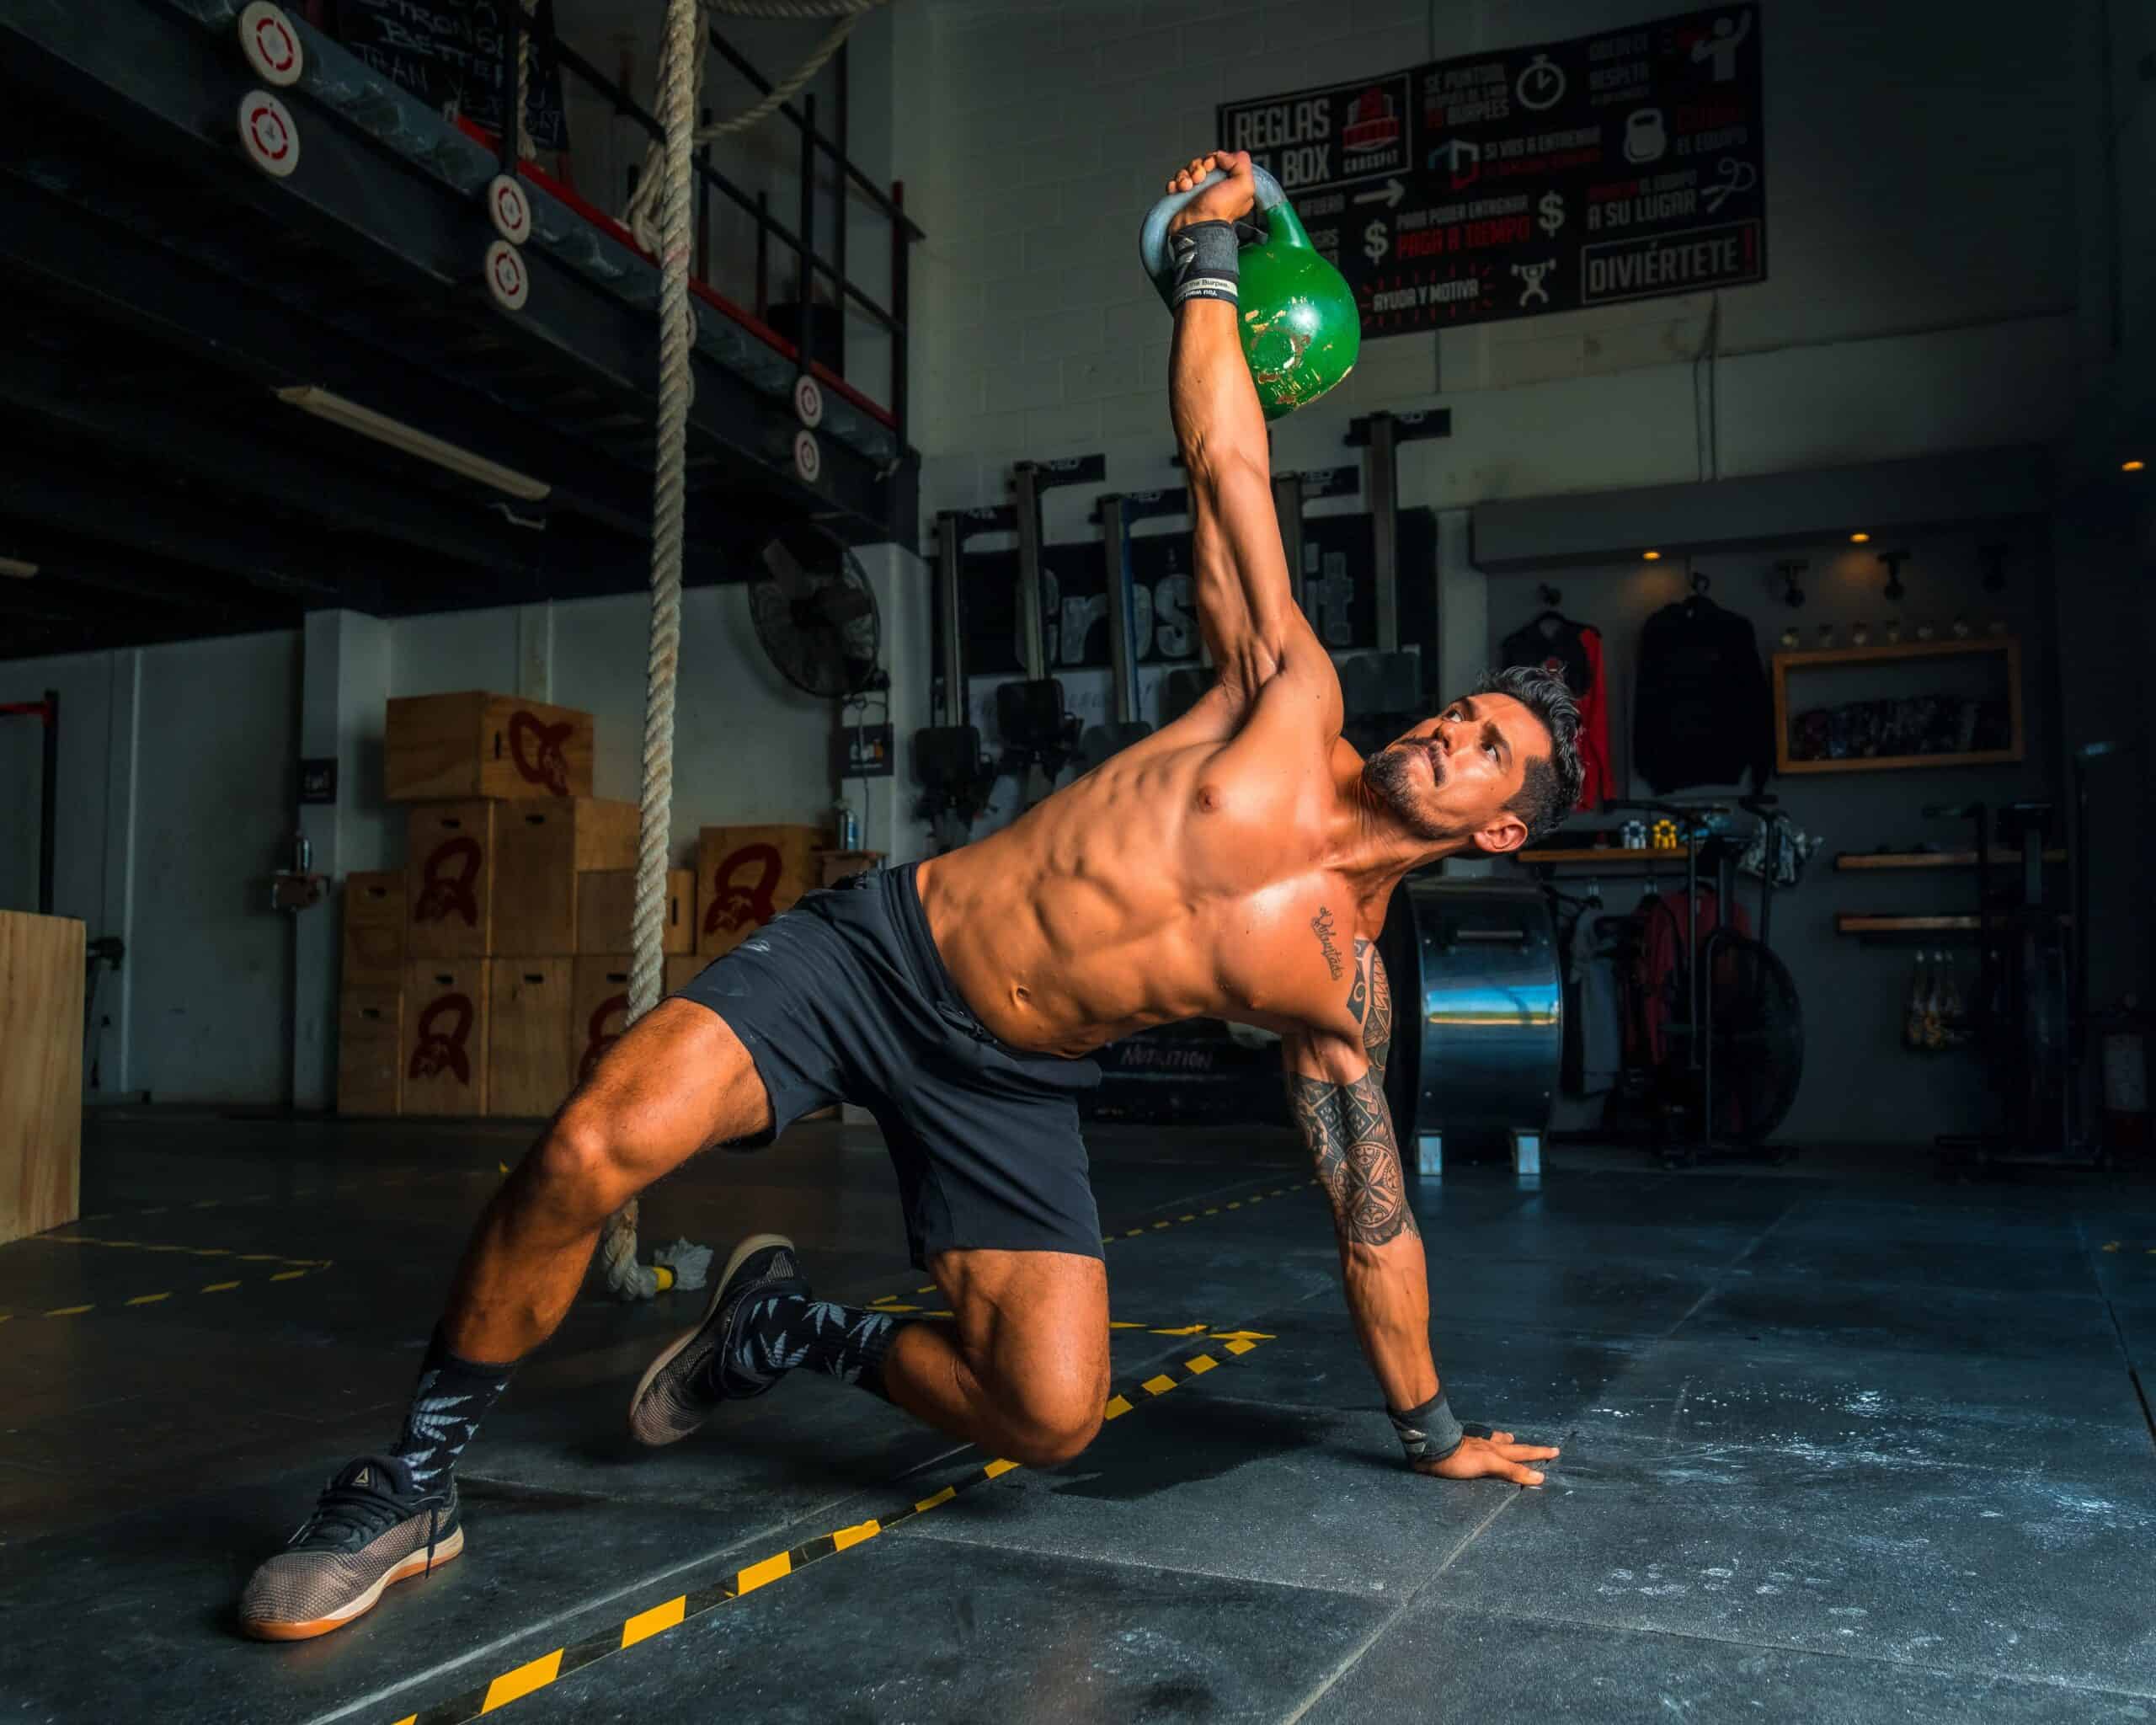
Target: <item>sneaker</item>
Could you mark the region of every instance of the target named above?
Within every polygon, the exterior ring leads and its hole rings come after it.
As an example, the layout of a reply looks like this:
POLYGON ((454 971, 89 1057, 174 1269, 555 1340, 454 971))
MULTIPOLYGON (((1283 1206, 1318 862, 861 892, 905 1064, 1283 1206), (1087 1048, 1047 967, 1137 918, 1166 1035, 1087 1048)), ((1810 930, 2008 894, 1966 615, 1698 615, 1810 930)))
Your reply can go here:
POLYGON ((753 1374, 729 1365, 736 1322, 760 1295, 774 1292, 808 1293, 792 1241, 776 1234, 751 1235, 737 1246, 716 1283, 703 1321, 680 1336, 651 1363, 637 1386, 627 1412, 631 1434, 640 1443, 654 1447, 675 1442, 698 1429, 723 1401, 744 1399, 767 1392, 781 1373, 753 1374))
POLYGON ((237 1607, 242 1632, 260 1640, 297 1640, 324 1635, 372 1608, 389 1583, 422 1575, 458 1556, 464 1544, 454 1481, 440 1492, 418 1493, 404 1463, 395 1457, 366 1456, 349 1464, 323 1492, 312 1513, 280 1552, 256 1568, 237 1607))

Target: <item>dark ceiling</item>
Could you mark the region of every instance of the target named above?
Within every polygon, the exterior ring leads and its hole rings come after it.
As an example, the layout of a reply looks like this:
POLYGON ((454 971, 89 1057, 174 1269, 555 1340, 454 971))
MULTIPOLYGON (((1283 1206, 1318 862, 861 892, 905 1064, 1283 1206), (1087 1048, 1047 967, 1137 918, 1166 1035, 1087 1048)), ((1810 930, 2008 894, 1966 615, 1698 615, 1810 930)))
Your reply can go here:
MULTIPOLYGON (((0 659, 294 625, 306 610, 339 605, 388 616, 636 590, 648 581, 655 334, 647 309, 596 296, 580 280, 552 294, 571 326, 504 315, 479 291, 450 289, 405 250, 448 222, 462 244, 483 245, 483 219, 454 193, 323 115, 305 116, 311 196, 296 197, 215 140, 175 129, 169 116, 222 98, 183 82, 224 76, 221 59, 191 64, 201 29, 169 9, 121 0, 81 9, 177 38, 120 40, 109 52, 157 55, 167 106, 104 85, 76 43, 51 40, 53 11, 0 29, 0 557, 38 565, 34 579, 0 579, 0 659), (285 404, 273 392, 297 384, 320 386, 551 484, 546 500, 528 504, 285 404)), ((911 462, 894 473, 835 450, 818 495, 774 467, 792 431, 791 412, 701 360, 690 474, 690 582, 745 578, 755 547, 773 526, 813 516, 849 540, 910 532, 911 462)), ((536 290, 556 263, 532 248, 536 290)))

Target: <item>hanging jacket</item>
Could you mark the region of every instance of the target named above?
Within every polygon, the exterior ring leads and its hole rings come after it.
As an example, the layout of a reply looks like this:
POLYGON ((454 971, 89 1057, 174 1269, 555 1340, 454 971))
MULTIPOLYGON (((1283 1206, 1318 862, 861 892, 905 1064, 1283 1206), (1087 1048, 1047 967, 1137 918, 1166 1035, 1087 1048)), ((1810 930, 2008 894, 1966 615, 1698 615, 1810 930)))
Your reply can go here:
POLYGON ((1696 595, 1653 613, 1642 626, 1634 686, 1634 766, 1658 795, 1697 785, 1736 785, 1748 768, 1755 791, 1764 788, 1774 763, 1770 697, 1750 622, 1696 595))
POLYGON ((1508 635, 1500 644, 1500 656, 1506 665, 1531 665, 1562 673, 1582 715, 1577 742, 1583 769, 1582 786, 1577 809, 1593 811, 1615 791, 1609 764, 1607 685, 1604 668, 1604 647, 1599 630, 1553 613, 1548 613, 1508 635))

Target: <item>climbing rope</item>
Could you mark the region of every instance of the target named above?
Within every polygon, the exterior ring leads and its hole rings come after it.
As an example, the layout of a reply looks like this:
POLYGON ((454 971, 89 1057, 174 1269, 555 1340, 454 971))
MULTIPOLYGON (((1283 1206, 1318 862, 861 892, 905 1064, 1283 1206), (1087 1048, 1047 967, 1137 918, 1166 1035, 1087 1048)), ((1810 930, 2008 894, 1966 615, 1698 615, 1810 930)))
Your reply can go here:
MULTIPOLYGON (((632 1024, 658 1004, 663 991, 666 884, 671 825, 672 756, 685 531, 688 415, 694 393, 691 359, 698 328, 688 291, 693 206, 692 152, 697 143, 755 125, 803 87, 836 51, 856 21, 885 0, 668 0, 659 76, 662 142, 649 156, 626 220, 659 264, 660 360, 650 616, 639 842, 632 925, 632 953, 627 1022, 632 1024), (705 54, 705 7, 735 15, 773 18, 840 17, 841 22, 793 74, 752 109, 709 128, 696 129, 705 54)), ((637 1261, 639 1206, 633 1198, 607 1219, 600 1247, 606 1284, 621 1298, 648 1298, 659 1287, 659 1275, 637 1261)), ((524 109, 520 58, 519 118, 524 109)))
MULTIPOLYGON (((663 991, 664 940, 671 820, 674 722, 680 628, 688 418, 693 388, 690 366, 695 331, 688 301, 692 206, 691 158, 696 102, 694 72, 702 24, 698 0, 669 0, 660 68, 659 114, 664 140, 661 171, 646 176, 661 186, 656 250, 659 269, 659 377, 650 610, 638 854, 632 921, 632 959, 627 1021, 632 1025, 658 1004, 663 991)), ((658 1290, 658 1276, 636 1262, 638 1205, 632 1198, 609 1219, 601 1244, 606 1281, 623 1298, 648 1297, 658 1290)))
MULTIPOLYGON (((888 0, 702 0, 707 9, 731 16, 798 19, 835 18, 838 21, 798 67, 748 109, 694 131, 693 140, 697 145, 750 130, 762 122, 807 87, 837 52, 861 19, 888 0)), ((647 250, 656 250, 655 213, 663 194, 659 187, 664 145, 648 150, 643 172, 623 211, 622 220, 647 250)), ((700 111, 705 56, 705 32, 699 15, 695 49, 693 100, 700 111)))

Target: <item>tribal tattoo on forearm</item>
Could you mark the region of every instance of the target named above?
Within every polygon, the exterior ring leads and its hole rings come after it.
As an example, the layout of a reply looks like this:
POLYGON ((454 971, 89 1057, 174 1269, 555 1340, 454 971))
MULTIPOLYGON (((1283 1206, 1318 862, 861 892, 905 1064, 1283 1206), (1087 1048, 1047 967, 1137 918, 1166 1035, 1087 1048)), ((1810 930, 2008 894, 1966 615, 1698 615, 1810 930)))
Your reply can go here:
POLYGON ((1375 1246, 1418 1231, 1406 1201, 1403 1173, 1382 1080, 1391 1035, 1391 1001, 1384 966, 1370 943, 1358 939, 1349 1009, 1361 1025, 1370 1069, 1347 1085, 1299 1074, 1288 1075, 1290 1108, 1314 1158, 1320 1182, 1331 1201, 1337 1230, 1345 1242, 1375 1246))
POLYGON ((1288 1079, 1291 1110, 1313 1156, 1320 1182, 1331 1201, 1337 1231, 1346 1243, 1379 1246, 1417 1228, 1406 1201, 1401 1167, 1380 1080, 1374 1068, 1348 1085, 1293 1073, 1288 1079))

